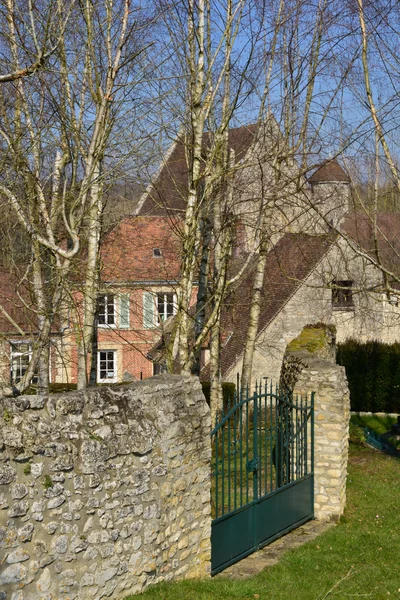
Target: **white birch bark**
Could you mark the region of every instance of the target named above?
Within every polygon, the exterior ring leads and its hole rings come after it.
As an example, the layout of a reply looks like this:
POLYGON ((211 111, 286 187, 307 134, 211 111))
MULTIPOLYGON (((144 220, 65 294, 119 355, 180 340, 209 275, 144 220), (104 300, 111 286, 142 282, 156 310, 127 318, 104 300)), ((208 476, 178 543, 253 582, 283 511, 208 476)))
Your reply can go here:
MULTIPOLYGON (((73 0, 66 6, 63 0, 56 0, 50 20, 51 28, 34 41, 40 65, 20 65, 21 50, 15 23, 15 1, 7 0, 7 37, 11 56, 9 73, 18 91, 9 102, 4 93, 4 85, 0 89, 0 135, 19 185, 15 184, 12 177, 3 177, 0 186, 0 195, 7 201, 35 251, 32 277, 39 331, 34 346, 32 360, 25 377, 15 387, 20 393, 27 386, 40 361, 43 381, 52 327, 61 302, 72 297, 76 280, 68 281, 77 259, 87 247, 88 256, 84 291, 86 298, 83 319, 82 343, 79 353, 79 386, 83 387, 86 357, 93 328, 94 309, 97 298, 98 257, 102 206, 102 192, 99 171, 115 120, 114 95, 121 91, 120 73, 125 73, 128 65, 147 47, 147 42, 127 51, 127 44, 134 34, 136 25, 130 0, 112 0, 94 4, 88 0, 75 5, 73 0), (54 94, 46 72, 39 80, 36 73, 47 59, 52 58, 55 83, 54 94), (51 271, 52 286, 44 283, 44 274, 39 257, 47 254, 52 257, 44 268, 51 271), (29 99, 33 80, 38 101, 34 103, 29 99), (54 125, 46 112, 50 104, 57 120, 54 125), (74 29, 69 28, 71 6, 74 10, 74 29), (85 42, 77 51, 78 36, 85 42)), ((31 35, 38 36, 34 20, 35 6, 32 11, 31 35)), ((127 74, 124 80, 134 89, 134 84, 127 74)))

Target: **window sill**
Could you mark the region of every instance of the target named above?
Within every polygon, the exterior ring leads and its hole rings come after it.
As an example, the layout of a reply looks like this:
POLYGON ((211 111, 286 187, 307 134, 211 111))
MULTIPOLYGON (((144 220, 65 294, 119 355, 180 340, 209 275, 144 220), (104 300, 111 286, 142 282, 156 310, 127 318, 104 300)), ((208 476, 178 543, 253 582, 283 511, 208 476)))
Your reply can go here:
POLYGON ((332 310, 335 312, 354 312, 355 310, 355 306, 353 305, 338 306, 332 305, 332 310))

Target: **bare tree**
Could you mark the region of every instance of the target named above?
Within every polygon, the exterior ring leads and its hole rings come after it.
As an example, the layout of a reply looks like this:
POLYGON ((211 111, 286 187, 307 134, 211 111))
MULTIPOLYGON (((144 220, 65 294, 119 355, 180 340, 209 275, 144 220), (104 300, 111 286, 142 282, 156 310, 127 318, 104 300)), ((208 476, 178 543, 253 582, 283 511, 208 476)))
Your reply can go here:
POLYGON ((301 201, 304 176, 310 168, 309 157, 321 143, 321 131, 347 72, 346 68, 326 95, 316 120, 314 107, 320 98, 316 91, 318 78, 326 78, 327 52, 334 43, 331 33, 332 17, 327 3, 322 1, 313 9, 300 2, 260 3, 253 5, 242 1, 189 3, 186 14, 180 7, 169 29, 177 49, 177 37, 184 49, 179 66, 187 81, 187 92, 183 100, 187 117, 181 137, 186 149, 188 169, 188 191, 182 238, 183 256, 177 315, 169 349, 170 369, 178 363, 182 371, 198 371, 198 353, 205 340, 210 339, 210 373, 212 405, 221 406, 221 387, 219 357, 221 340, 220 321, 221 307, 227 290, 241 274, 228 275, 232 256, 233 224, 238 217, 248 222, 248 233, 251 240, 246 265, 255 252, 258 276, 255 281, 243 379, 244 383, 250 380, 252 357, 260 307, 260 295, 266 255, 270 247, 272 233, 267 225, 280 213, 288 212, 281 222, 281 232, 294 217, 310 211, 310 198, 306 194, 301 201), (230 153, 229 130, 238 118, 243 102, 253 102, 252 114, 257 125, 257 133, 244 162, 230 153), (257 178, 260 183, 251 189, 252 200, 240 200, 240 179, 248 181, 257 178), (196 308, 191 308, 194 278, 199 272, 199 284, 196 308), (251 31, 248 47, 243 51, 245 30, 251 31))
POLYGON ((21 5, 13 0, 7 0, 0 9, 0 13, 3 23, 8 23, 8 29, 4 28, 0 34, 0 38, 2 45, 1 70, 6 72, 0 73, 0 83, 12 82, 22 78, 31 76, 43 67, 56 50, 62 38, 75 2, 74 0, 60 4, 57 0, 41 1, 39 11, 38 6, 29 1, 21 5), (8 50, 13 46, 12 59, 9 55, 8 50), (18 66, 14 61, 18 54, 18 66), (20 43, 16 46, 17 38, 20 43))
MULTIPOLYGON (((247 67, 255 47, 249 48, 246 54, 235 55, 236 41, 250 15, 246 2, 242 0, 213 3, 206 0, 198 2, 189 1, 186 11, 179 7, 174 13, 173 27, 168 28, 174 46, 179 39, 183 49, 180 58, 180 71, 187 83, 184 99, 184 117, 182 141, 185 147, 188 169, 188 187, 186 208, 182 230, 182 263, 178 294, 178 309, 169 345, 170 366, 178 364, 182 372, 198 371, 200 349, 210 335, 211 361, 210 373, 212 402, 220 403, 221 393, 219 370, 220 329, 219 324, 222 301, 230 282, 227 277, 232 248, 232 228, 235 220, 232 198, 233 181, 237 167, 235 157, 229 150, 229 130, 235 110, 242 95, 247 67), (196 308, 191 309, 193 282, 198 273, 200 281, 196 308), (243 59, 242 76, 232 87, 232 72, 243 59), (201 266, 196 260, 201 255, 201 266)), ((259 27, 253 31, 254 39, 261 34, 259 27)))
MULTIPOLYGON (((31 246, 32 258, 29 271, 35 298, 38 332, 29 368, 16 387, 20 391, 25 389, 40 363, 40 389, 48 388, 48 347, 55 316, 69 297, 73 299, 79 280, 84 282, 81 290, 84 301, 82 328, 79 334, 79 364, 78 387, 86 387, 88 371, 87 357, 90 348, 98 287, 98 262, 104 182, 108 180, 113 166, 113 152, 118 143, 115 137, 121 116, 126 117, 125 105, 129 104, 133 115, 137 107, 132 99, 132 90, 141 83, 145 68, 145 54, 151 43, 142 41, 150 16, 147 10, 131 5, 130 0, 117 0, 101 3, 71 3, 66 21, 64 3, 58 1, 51 16, 51 28, 56 28, 58 35, 44 66, 31 77, 21 77, 3 85, 0 90, 0 135, 4 152, 0 188, 2 198, 12 209, 31 246)), ((21 72, 20 34, 14 18, 15 11, 10 3, 7 35, 2 39, 10 58, 10 72, 21 72)), ((36 48, 47 48, 49 31, 43 24, 47 16, 32 6, 32 31, 36 48)), ((129 157, 131 151, 125 146, 125 157, 129 157)))

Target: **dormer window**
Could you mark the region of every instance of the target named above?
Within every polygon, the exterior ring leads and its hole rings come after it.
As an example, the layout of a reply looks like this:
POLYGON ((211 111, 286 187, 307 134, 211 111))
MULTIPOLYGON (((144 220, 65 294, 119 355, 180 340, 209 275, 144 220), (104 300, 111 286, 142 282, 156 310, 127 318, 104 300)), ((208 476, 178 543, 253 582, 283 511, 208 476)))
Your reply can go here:
POLYGON ((354 308, 353 293, 352 287, 354 282, 347 280, 343 280, 339 281, 332 281, 332 308, 340 310, 351 310, 354 308))
POLYGON ((158 258, 162 256, 162 253, 160 248, 153 248, 153 257, 154 257, 158 258))

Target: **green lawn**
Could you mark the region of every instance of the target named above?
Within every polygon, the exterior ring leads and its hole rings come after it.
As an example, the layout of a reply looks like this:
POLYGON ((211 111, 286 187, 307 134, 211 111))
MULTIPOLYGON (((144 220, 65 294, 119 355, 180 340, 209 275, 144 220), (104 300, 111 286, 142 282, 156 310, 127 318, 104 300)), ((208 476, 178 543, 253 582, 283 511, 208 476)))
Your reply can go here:
POLYGON ((396 422, 396 418, 388 416, 383 417, 379 417, 375 415, 367 415, 363 416, 355 415, 351 415, 351 422, 357 425, 364 427, 368 427, 378 434, 382 434, 386 432, 391 429, 392 425, 396 422))
MULTIPOLYGON (((391 430, 392 425, 396 423, 397 419, 393 417, 388 416, 380 417, 376 415, 365 415, 361 416, 357 415, 352 415, 351 419, 351 423, 355 425, 363 427, 367 427, 379 435, 383 434, 391 430)), ((400 441, 395 437, 389 437, 388 441, 396 448, 400 448, 400 441)))
POLYGON ((210 599, 273 600, 343 600, 364 598, 372 600, 382 600, 390 597, 400 599, 400 461, 363 446, 351 443, 346 512, 339 525, 301 548, 288 552, 277 565, 248 580, 239 582, 215 578, 202 581, 186 581, 170 584, 162 584, 148 589, 140 598, 156 600, 206 600, 210 599))

